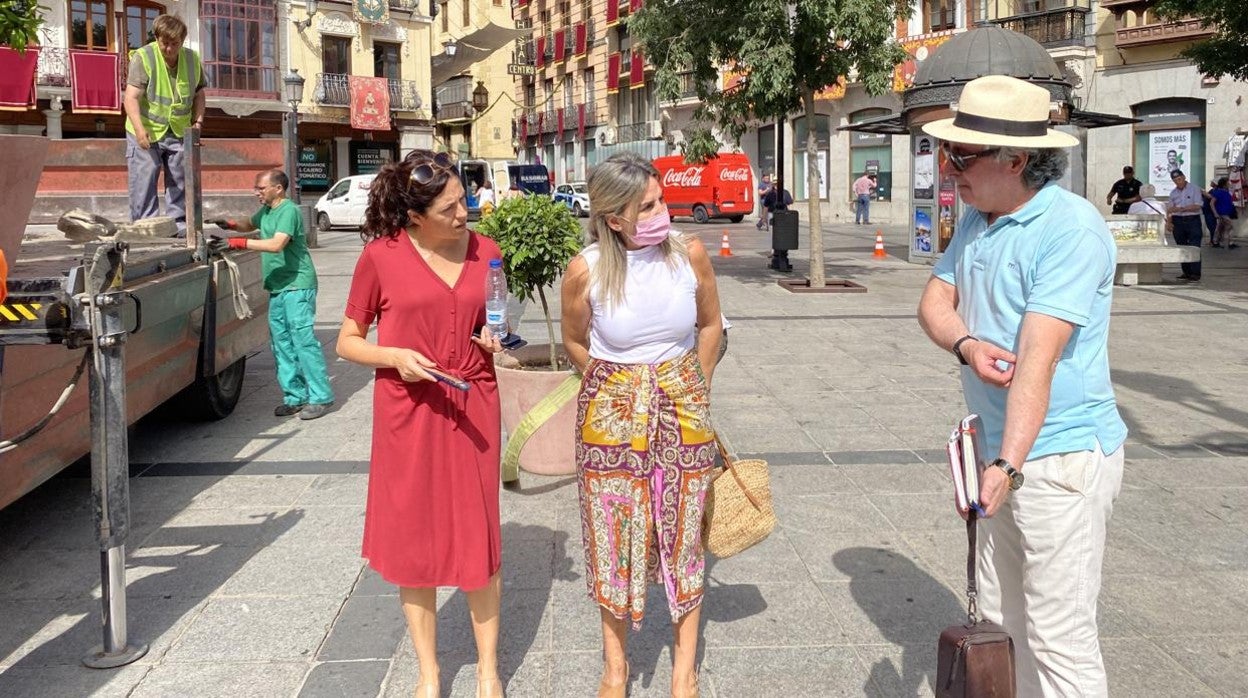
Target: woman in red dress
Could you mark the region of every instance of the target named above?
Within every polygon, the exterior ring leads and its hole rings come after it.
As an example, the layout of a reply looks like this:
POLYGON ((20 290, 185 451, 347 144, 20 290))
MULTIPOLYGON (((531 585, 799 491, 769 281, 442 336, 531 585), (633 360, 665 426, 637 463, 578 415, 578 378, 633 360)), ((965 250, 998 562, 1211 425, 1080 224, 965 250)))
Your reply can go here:
POLYGON ((445 154, 420 150, 381 170, 372 184, 362 237, 367 242, 356 266, 336 350, 341 358, 375 368, 372 450, 362 556, 384 579, 400 587, 400 597, 420 666, 417 698, 435 698, 440 694, 436 647, 436 587, 449 585, 466 591, 478 651, 477 696, 502 696, 496 658, 500 601, 500 411, 492 355, 502 348, 485 326, 486 273, 490 259, 502 258, 496 243, 466 228, 467 211, 459 173, 445 154), (467 383, 465 391, 437 377, 438 373, 467 383), (377 343, 367 341, 368 329, 377 322, 377 343))

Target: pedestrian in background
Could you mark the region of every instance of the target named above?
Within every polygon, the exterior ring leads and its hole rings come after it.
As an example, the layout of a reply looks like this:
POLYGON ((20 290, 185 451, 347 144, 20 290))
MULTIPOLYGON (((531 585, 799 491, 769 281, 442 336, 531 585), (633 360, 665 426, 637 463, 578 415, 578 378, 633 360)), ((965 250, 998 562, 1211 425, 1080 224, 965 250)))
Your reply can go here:
POLYGON ((1112 205, 1112 213, 1116 215, 1127 214, 1131 205, 1141 200, 1140 191, 1143 183, 1134 177, 1134 171, 1132 166, 1128 165, 1122 168, 1122 178, 1115 182, 1106 198, 1107 205, 1112 205))
MULTIPOLYGON (((1171 191, 1167 204, 1167 211, 1170 218, 1176 244, 1200 248, 1203 235, 1201 220, 1204 195, 1200 188, 1191 184, 1180 169, 1169 173, 1175 186, 1171 191)), ((1184 281, 1200 281, 1202 269, 1200 261, 1181 263, 1182 274, 1177 278, 1184 281)))
POLYGON ((493 357, 502 347, 485 325, 486 275, 490 260, 502 258, 497 244, 467 229, 465 194, 458 172, 446 154, 417 149, 400 162, 383 166, 371 186, 362 237, 366 242, 353 276, 336 350, 343 359, 375 369, 372 446, 362 555, 384 579, 400 588, 400 599, 420 667, 416 698, 436 698, 441 694, 436 642, 437 587, 458 587, 466 593, 478 655, 476 696, 501 696, 503 688, 496 669, 501 593, 501 542, 499 504, 501 423, 493 357), (437 379, 438 375, 467 383, 466 391, 437 379), (373 322, 377 324, 377 342, 366 339, 373 322))
POLYGON ((1117 409, 1110 374, 1107 345, 1117 247, 1102 216, 1089 201, 1060 187, 1076 137, 1048 128, 1050 96, 1045 88, 1007 76, 986 76, 965 84, 956 117, 926 124, 922 130, 940 140, 966 211, 925 289, 919 307, 919 322, 934 343, 958 357, 967 409, 983 418, 986 468, 982 473, 979 500, 986 513, 978 522, 978 607, 984 618, 1004 625, 1015 643, 1018 696, 1106 696, 1108 692, 1097 628, 1097 607, 1108 523, 1123 476, 1123 446, 1128 431, 1117 409))
POLYGON ((1139 200, 1131 204, 1127 211, 1128 214, 1137 215, 1154 215, 1165 218, 1166 214, 1165 209, 1165 204, 1159 201, 1155 198, 1156 194, 1155 186, 1151 184, 1144 184, 1140 187, 1139 194, 1139 200))
POLYGON ((1210 204, 1216 217, 1217 222, 1211 240, 1211 245, 1220 248, 1226 246, 1236 247, 1230 241, 1233 228, 1232 220, 1237 214, 1229 187, 1229 178, 1223 177, 1214 183, 1209 192, 1210 204))
POLYGON ((698 238, 673 235, 657 171, 649 161, 628 152, 614 156, 594 168, 588 182, 591 205, 589 245, 570 263, 562 285, 562 335, 567 354, 583 378, 578 398, 578 426, 575 433, 582 522, 589 594, 600 607, 605 665, 598 696, 623 698, 628 683, 627 632, 629 623, 638 630, 645 611, 648 580, 662 583, 675 634, 671 694, 678 698, 698 695, 696 659, 705 567, 701 538, 703 507, 716 452, 709 408, 710 386, 723 330, 714 274, 708 254, 698 238))
POLYGON ((770 213, 762 204, 762 199, 773 189, 772 178, 770 174, 764 174, 759 183, 757 189, 758 197, 760 204, 760 213, 758 222, 756 224, 756 229, 762 230, 766 230, 770 223, 770 213))
POLYGON ((314 333, 318 281, 298 207, 286 197, 290 180, 283 171, 274 169, 256 175, 255 193, 262 206, 250 219, 238 221, 220 219, 207 221, 226 230, 245 233, 260 230, 259 239, 237 236, 228 238, 229 248, 260 251, 264 287, 270 293, 269 318, 272 351, 275 359, 277 379, 283 393, 283 403, 274 409, 275 416, 283 417, 297 414, 301 420, 317 419, 327 413, 334 398, 321 345, 314 333))
POLYGON ((869 217, 869 209, 870 201, 876 190, 876 175, 872 173, 867 173, 858 178, 852 185, 855 196, 855 224, 870 224, 869 217))
POLYGON ((123 101, 126 118, 127 143, 126 156, 131 221, 136 221, 160 215, 157 188, 159 175, 164 174, 166 215, 175 220, 179 237, 184 237, 186 225, 183 138, 188 127, 201 127, 205 109, 205 80, 199 54, 182 46, 187 34, 187 27, 179 18, 169 15, 160 15, 152 23, 154 41, 136 50, 129 64, 123 101))

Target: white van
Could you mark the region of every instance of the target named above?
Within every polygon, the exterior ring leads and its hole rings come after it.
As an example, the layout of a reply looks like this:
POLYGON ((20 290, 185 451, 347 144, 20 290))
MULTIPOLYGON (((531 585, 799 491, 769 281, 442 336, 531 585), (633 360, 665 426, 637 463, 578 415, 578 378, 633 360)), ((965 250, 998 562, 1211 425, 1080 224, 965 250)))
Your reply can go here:
POLYGON ((336 226, 360 228, 363 224, 368 203, 369 189, 376 174, 365 174, 346 177, 336 182, 315 204, 317 227, 319 231, 325 232, 336 226))

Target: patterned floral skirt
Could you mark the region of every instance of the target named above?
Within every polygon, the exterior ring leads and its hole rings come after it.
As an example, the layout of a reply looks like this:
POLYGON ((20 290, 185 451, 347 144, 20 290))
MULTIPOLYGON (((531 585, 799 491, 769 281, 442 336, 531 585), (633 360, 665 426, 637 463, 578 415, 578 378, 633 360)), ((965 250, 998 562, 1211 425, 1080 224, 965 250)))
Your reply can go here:
POLYGON ((619 619, 629 618, 637 629, 644 614, 647 581, 663 584, 673 623, 701 604, 704 582, 704 558, 701 539, 703 509, 715 453, 707 387, 694 351, 680 357, 657 365, 612 363, 594 359, 587 366, 578 398, 577 460, 582 524, 590 596, 619 619))

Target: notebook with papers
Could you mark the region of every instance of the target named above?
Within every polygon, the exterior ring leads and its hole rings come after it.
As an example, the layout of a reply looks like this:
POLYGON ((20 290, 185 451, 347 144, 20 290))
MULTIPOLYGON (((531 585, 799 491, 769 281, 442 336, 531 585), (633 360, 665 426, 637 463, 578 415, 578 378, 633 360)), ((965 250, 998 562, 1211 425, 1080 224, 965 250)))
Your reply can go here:
POLYGON ((962 420, 953 430, 947 445, 947 452, 951 477, 954 485, 956 505, 961 512, 966 512, 973 508, 981 515, 984 513, 979 503, 979 487, 980 477, 985 467, 983 460, 982 421, 977 414, 971 414, 962 420))

